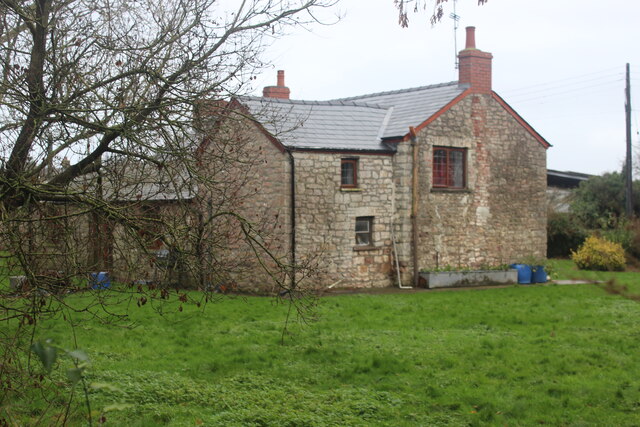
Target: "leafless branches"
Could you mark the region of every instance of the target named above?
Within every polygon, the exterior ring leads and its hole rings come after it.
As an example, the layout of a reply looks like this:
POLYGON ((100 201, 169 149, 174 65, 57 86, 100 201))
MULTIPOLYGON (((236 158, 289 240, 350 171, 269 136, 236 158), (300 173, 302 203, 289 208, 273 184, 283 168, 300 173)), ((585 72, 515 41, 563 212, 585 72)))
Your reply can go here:
MULTIPOLYGON (((225 108, 215 109, 199 119, 198 107, 211 99, 225 107, 233 97, 245 94, 254 75, 263 67, 261 52, 273 39, 285 34, 289 27, 315 22, 314 10, 330 6, 335 0, 253 0, 231 1, 207 0, 0 0, 0 282, 5 284, 0 293, 0 320, 16 322, 22 328, 35 327, 41 316, 65 310, 87 310, 97 316, 113 314, 99 292, 84 308, 66 306, 65 294, 87 289, 87 273, 108 270, 117 271, 123 298, 135 298, 138 305, 154 298, 167 299, 173 291, 181 301, 189 299, 185 291, 170 288, 175 284, 203 289, 205 297, 233 286, 238 274, 261 265, 277 286, 293 286, 283 239, 275 239, 278 213, 253 208, 249 217, 242 208, 258 194, 256 166, 265 159, 242 130, 247 121, 241 116, 231 122, 225 108), (225 129, 220 126, 222 118, 232 124, 225 129), (217 132, 211 133, 211 123, 218 123, 217 132)), ((3 347, 12 345, 13 336, 0 336, 3 347)), ((0 364, 3 370, 12 354, 4 352, 0 364)))
MULTIPOLYGON (((409 13, 411 9, 416 14, 422 10, 426 10, 428 5, 433 4, 433 8, 429 20, 432 26, 439 23, 444 15, 444 3, 448 2, 448 0, 394 0, 394 4, 398 11, 398 22, 401 27, 405 28, 409 26, 409 13)), ((483 5, 489 0, 478 0, 478 5, 483 5)))

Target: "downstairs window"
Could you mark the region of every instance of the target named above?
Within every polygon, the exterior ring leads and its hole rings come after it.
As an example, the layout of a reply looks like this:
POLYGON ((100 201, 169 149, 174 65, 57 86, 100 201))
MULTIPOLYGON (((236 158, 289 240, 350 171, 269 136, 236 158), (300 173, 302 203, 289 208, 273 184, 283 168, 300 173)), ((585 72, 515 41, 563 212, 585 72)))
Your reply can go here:
POLYGON ((357 217, 355 226, 356 242, 356 246, 373 246, 372 231, 373 221, 373 217, 357 217))

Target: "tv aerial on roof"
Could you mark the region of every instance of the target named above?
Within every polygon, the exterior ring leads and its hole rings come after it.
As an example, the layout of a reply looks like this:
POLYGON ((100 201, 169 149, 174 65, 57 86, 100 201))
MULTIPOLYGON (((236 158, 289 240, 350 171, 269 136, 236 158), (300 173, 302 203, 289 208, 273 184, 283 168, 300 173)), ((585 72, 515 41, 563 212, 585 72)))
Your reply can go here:
POLYGON ((457 40, 457 31, 459 27, 460 16, 456 12, 456 6, 457 0, 453 0, 453 12, 448 16, 453 20, 454 26, 454 49, 455 67, 456 71, 459 67, 458 57, 457 40))

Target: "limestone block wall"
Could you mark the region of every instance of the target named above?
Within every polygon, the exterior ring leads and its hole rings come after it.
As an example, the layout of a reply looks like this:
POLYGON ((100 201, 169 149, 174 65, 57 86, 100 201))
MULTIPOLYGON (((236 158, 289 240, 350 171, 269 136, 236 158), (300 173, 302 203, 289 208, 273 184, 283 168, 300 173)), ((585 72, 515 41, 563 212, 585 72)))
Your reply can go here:
MULTIPOLYGON (((212 134, 210 144, 201 152, 200 175, 203 180, 197 202, 205 218, 226 211, 237 213, 250 223, 260 243, 270 251, 272 255, 285 265, 290 264, 290 166, 288 154, 261 131, 255 124, 243 118, 226 122, 225 127, 212 134)), ((220 215, 211 225, 213 238, 208 240, 216 260, 216 268, 224 270, 234 284, 247 290, 255 289, 262 291, 275 290, 273 278, 262 267, 255 254, 242 235, 239 221, 231 215, 220 215)), ((266 253, 258 249, 261 261, 281 280, 286 280, 284 273, 266 253)))
MULTIPOLYGON (((544 256, 546 252, 546 149, 489 95, 472 94, 466 97, 418 133, 419 154, 419 235, 418 256, 419 268, 452 267, 476 267, 510 263, 527 256, 544 256), (432 189, 433 146, 467 148, 467 187, 461 190, 432 189)), ((396 168, 398 231, 404 249, 411 240, 410 214, 411 186, 410 176, 411 152, 410 142, 401 142, 395 160, 396 168)), ((411 266, 411 258, 407 255, 405 263, 411 266)))
POLYGON ((394 191, 392 156, 386 155, 325 153, 294 151, 296 182, 296 232, 297 252, 300 260, 319 253, 320 257, 318 284, 322 286, 332 285, 358 287, 377 287, 392 285, 391 261, 391 226, 393 218, 394 191), (373 247, 357 247, 355 236, 355 222, 357 217, 373 217, 373 247), (341 188, 341 159, 358 157, 358 187, 353 189, 341 188))
POLYGON ((487 249, 493 248, 492 256, 485 260, 482 254, 476 254, 475 264, 490 263, 512 263, 528 256, 546 257, 546 229, 547 215, 546 192, 546 148, 521 125, 499 104, 489 96, 471 98, 478 165, 487 164, 486 168, 478 167, 478 183, 486 185, 487 193, 482 192, 483 198, 476 209, 479 228, 485 230, 486 236, 484 245, 487 249))

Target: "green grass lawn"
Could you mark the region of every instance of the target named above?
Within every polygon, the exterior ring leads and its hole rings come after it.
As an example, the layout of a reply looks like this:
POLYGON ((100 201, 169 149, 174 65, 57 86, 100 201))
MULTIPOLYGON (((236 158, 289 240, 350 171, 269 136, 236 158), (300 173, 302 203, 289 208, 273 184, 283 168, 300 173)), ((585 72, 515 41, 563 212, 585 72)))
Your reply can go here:
POLYGON ((552 269, 557 272, 556 277, 566 279, 583 279, 595 281, 608 281, 612 280, 618 285, 628 287, 628 293, 640 295, 640 273, 631 271, 619 272, 586 271, 582 270, 578 270, 574 263, 569 260, 557 260, 551 260, 552 269))
MULTIPOLYGON (((608 293, 598 285, 544 286, 516 286, 494 289, 366 295, 344 295, 321 298, 317 311, 317 321, 293 327, 283 346, 280 342, 287 307, 267 298, 226 298, 203 309, 187 304, 180 313, 178 301, 165 304, 162 317, 149 305, 130 308, 130 327, 107 325, 75 315, 77 343, 93 361, 87 373, 88 381, 113 385, 119 390, 102 389, 91 393, 91 403, 96 410, 121 402, 133 406, 108 412, 106 425, 120 426, 271 425, 283 426, 348 425, 640 425, 640 305, 633 300, 608 293)), ((41 325, 37 338, 53 338, 61 347, 73 348, 73 334, 61 318, 41 325)), ((640 293, 639 273, 614 273, 615 279, 640 293)), ((564 278, 585 277, 585 273, 573 270, 570 261, 559 261, 554 268, 564 278)), ((9 409, 16 414, 24 402, 13 402, 9 409)), ((78 305, 85 296, 72 296, 69 300, 78 305)), ((590 278, 608 279, 611 273, 590 278)), ((40 415, 32 408, 32 418, 40 415)))

